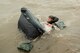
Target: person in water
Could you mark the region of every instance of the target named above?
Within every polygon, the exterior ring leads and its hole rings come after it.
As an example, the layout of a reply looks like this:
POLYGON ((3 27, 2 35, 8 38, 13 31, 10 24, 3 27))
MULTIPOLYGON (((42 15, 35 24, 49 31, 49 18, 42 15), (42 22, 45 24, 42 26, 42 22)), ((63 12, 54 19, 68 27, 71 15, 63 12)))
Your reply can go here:
POLYGON ((47 33, 51 31, 53 31, 51 30, 55 27, 52 25, 56 25, 56 22, 60 19, 54 16, 50 15, 48 18, 47 22, 43 22, 45 23, 43 24, 45 32, 47 32, 47 33))
POLYGON ((60 19, 54 16, 50 15, 48 18, 47 22, 50 24, 52 24, 58 21, 60 19))
POLYGON ((55 30, 54 25, 60 29, 61 29, 61 30, 65 28, 66 26, 63 21, 59 20, 60 19, 52 15, 51 14, 48 18, 47 22, 47 26, 46 24, 44 28, 45 30, 45 31, 49 32, 49 31, 53 30, 53 27, 55 30))

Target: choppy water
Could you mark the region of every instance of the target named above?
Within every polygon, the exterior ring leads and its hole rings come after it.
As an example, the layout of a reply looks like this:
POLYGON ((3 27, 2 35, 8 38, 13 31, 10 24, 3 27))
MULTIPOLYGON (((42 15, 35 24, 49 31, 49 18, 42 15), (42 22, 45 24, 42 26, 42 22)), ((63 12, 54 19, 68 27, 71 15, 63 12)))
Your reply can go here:
POLYGON ((35 43, 34 42, 34 47, 32 51, 30 52, 33 53, 80 53, 80 17, 79 19, 80 15, 80 0, 0 0, 0 53, 24 53, 19 51, 18 51, 16 47, 17 47, 18 43, 20 43, 22 41, 27 40, 24 38, 24 34, 19 32, 17 28, 17 24, 20 14, 20 9, 21 7, 25 7, 29 8, 34 15, 39 18, 40 17, 43 21, 47 21, 46 20, 49 15, 53 15, 58 17, 62 20, 64 21, 67 26, 67 28, 63 30, 60 31, 56 30, 50 35, 46 35, 46 37, 45 35, 46 39, 41 39, 35 43))

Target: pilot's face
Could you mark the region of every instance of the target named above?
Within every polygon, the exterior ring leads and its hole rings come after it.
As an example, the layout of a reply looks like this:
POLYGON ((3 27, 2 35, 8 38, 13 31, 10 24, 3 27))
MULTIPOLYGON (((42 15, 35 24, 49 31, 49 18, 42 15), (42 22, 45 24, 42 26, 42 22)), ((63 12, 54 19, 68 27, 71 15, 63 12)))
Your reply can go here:
POLYGON ((53 20, 54 19, 48 18, 47 22, 49 22, 53 20))

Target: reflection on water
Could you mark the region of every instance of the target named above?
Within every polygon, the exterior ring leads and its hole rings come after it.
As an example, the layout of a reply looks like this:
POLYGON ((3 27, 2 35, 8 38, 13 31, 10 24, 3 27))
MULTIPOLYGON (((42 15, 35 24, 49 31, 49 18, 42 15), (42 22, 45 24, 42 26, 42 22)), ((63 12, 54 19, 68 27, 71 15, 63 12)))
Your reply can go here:
POLYGON ((19 51, 18 52, 17 48, 16 48, 19 42, 26 40, 23 33, 20 33, 17 28, 17 24, 20 14, 20 8, 22 7, 26 7, 30 9, 33 14, 39 18, 40 18, 44 21, 46 21, 46 20, 49 15, 53 15, 58 17, 62 20, 64 21, 67 26, 68 27, 63 30, 57 30, 53 31, 53 33, 49 35, 44 36, 46 37, 45 39, 41 39, 35 43, 33 43, 34 45, 34 47, 32 51, 30 52, 33 53, 80 53, 80 35, 79 37, 80 33, 80 20, 79 22, 80 18, 79 19, 80 15, 80 0, 23 0, 25 1, 19 0, 1 0, 0 5, 0 52, 3 53, 24 53, 19 51), (38 15, 40 16, 37 16, 38 15))

